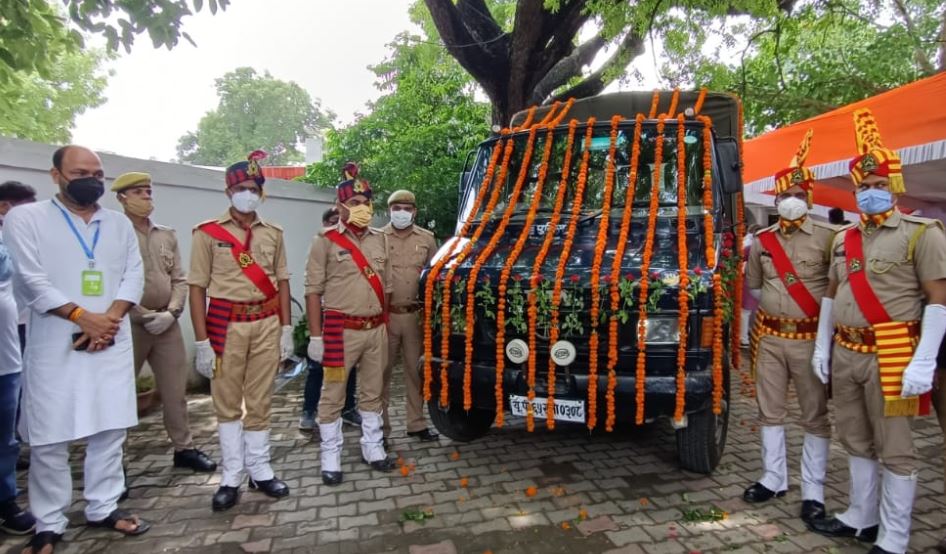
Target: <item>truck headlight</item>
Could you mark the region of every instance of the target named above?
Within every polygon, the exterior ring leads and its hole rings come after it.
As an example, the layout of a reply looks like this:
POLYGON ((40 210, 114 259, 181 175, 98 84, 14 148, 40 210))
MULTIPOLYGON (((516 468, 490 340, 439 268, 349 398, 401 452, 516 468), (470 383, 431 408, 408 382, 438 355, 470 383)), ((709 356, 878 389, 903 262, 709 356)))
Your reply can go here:
POLYGON ((654 317, 645 319, 646 341, 647 344, 678 344, 680 336, 678 318, 676 317, 654 317))
POLYGON ((520 339, 513 339, 507 343, 505 350, 507 357, 514 363, 520 364, 526 361, 529 356, 529 349, 527 343, 520 339))
POLYGON ((550 349, 550 354, 551 358, 555 364, 561 367, 564 367, 572 363, 576 357, 576 350, 573 344, 565 340, 558 340, 550 349))

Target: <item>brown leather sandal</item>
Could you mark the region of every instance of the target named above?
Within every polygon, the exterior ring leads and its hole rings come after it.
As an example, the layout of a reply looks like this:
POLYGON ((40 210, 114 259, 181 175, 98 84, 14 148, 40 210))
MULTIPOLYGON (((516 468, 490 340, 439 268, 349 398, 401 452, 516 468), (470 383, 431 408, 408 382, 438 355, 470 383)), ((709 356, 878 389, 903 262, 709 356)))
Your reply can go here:
POLYGON ((121 509, 116 509, 103 520, 95 521, 88 521, 87 524, 90 527, 105 528, 110 529, 129 536, 135 536, 140 535, 149 530, 151 526, 148 522, 129 512, 121 509), (122 521, 132 523, 137 526, 132 530, 127 530, 118 527, 118 523, 122 521))

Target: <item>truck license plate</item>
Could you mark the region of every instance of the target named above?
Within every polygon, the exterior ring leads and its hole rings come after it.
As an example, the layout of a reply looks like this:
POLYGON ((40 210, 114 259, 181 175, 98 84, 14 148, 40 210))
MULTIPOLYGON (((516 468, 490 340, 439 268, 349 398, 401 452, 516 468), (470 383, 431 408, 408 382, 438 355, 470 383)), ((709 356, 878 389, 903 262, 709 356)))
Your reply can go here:
MULTIPOLYGON (((557 399, 554 402, 554 419, 557 421, 566 421, 584 423, 586 418, 585 413, 585 402, 581 400, 557 399)), ((526 396, 510 395, 509 399, 512 414, 518 416, 526 416, 527 405, 529 401, 526 396)), ((547 398, 536 397, 533 401, 533 413, 535 418, 540 419, 545 419, 547 411, 547 398)))

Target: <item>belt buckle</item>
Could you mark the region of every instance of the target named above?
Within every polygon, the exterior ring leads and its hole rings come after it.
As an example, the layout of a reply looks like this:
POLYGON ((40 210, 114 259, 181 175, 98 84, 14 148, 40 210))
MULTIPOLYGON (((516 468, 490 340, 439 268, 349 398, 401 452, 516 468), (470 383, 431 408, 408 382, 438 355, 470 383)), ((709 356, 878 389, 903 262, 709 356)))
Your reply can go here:
POLYGON ((244 307, 244 312, 247 314, 256 314, 260 312, 262 307, 261 305, 255 304, 253 305, 248 305, 244 307))
POLYGON ((848 337, 851 342, 859 344, 863 344, 863 337, 860 331, 856 329, 852 329, 848 331, 848 337))
POLYGON ((797 323, 792 321, 780 321, 780 331, 783 333, 788 333, 793 334, 797 333, 797 323))
POLYGON ((363 322, 363 329, 366 330, 370 330, 372 327, 372 322, 370 318, 365 318, 363 322))

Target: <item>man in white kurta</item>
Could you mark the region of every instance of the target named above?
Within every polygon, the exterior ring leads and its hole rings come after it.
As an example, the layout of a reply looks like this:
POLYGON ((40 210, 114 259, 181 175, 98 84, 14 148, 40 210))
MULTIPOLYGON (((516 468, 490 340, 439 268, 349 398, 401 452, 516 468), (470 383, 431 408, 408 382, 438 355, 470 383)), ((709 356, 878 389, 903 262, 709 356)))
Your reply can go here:
POLYGON ((128 534, 146 530, 146 523, 117 509, 117 502, 123 490, 122 448, 127 428, 137 424, 133 351, 127 309, 139 301, 143 288, 143 266, 134 229, 124 214, 99 207, 96 201, 100 195, 98 183, 104 184, 101 163, 93 152, 73 145, 57 152, 51 172, 60 192, 53 199, 19 207, 6 216, 3 235, 14 260, 16 293, 29 312, 27 344, 24 359, 21 435, 31 446, 31 468, 29 476, 29 500, 37 521, 37 535, 48 532, 46 544, 32 544, 34 553, 58 541, 68 524, 65 513, 71 502, 72 484, 68 458, 69 442, 87 439, 84 475, 85 516, 90 524, 109 527, 128 534), (81 343, 78 350, 73 343, 77 334, 81 343))

